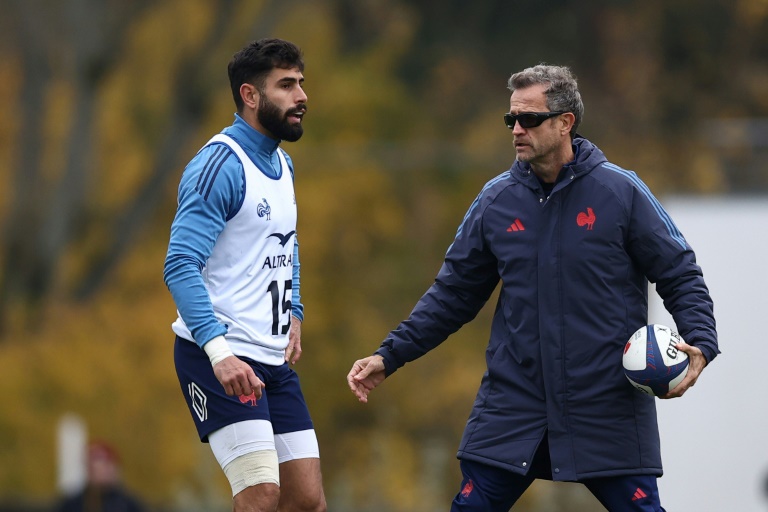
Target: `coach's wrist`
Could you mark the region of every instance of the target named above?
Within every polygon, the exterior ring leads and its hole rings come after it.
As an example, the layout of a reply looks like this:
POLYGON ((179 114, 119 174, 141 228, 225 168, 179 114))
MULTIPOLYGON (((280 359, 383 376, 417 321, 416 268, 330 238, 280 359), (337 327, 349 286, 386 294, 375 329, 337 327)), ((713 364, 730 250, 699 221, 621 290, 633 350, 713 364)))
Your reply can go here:
POLYGON ((203 347, 210 360, 212 366, 215 366, 219 362, 226 358, 234 355, 223 335, 219 335, 206 343, 203 347))

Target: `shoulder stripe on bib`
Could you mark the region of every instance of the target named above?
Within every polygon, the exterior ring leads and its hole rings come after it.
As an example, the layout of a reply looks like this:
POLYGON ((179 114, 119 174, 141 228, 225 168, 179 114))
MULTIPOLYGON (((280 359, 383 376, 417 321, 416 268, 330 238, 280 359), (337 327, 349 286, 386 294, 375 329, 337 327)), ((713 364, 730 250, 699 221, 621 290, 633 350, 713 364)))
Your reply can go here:
POLYGON ((207 200, 212 189, 213 183, 217 175, 224 163, 232 153, 230 149, 225 145, 221 145, 221 147, 217 148, 213 156, 209 159, 199 177, 195 190, 207 200))

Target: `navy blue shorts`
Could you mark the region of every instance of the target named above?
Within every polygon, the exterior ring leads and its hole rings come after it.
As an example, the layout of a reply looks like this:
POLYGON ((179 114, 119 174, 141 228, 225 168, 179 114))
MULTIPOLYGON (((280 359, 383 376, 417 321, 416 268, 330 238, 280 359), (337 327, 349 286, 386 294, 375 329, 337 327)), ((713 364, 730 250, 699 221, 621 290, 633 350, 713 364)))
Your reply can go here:
POLYGON ((300 387, 298 376, 286 363, 279 366, 265 365, 246 358, 240 358, 250 365, 256 374, 265 384, 261 398, 257 401, 246 397, 228 396, 215 376, 207 354, 195 343, 181 338, 177 336, 174 349, 174 361, 182 392, 196 426, 201 441, 207 442, 208 434, 225 426, 242 421, 251 420, 266 420, 271 422, 274 434, 281 434, 311 429, 314 427, 300 387))
MULTIPOLYGON (((551 480, 550 460, 545 436, 535 456, 528 475, 520 475, 507 470, 468 460, 460 460, 460 466, 463 477, 460 490, 452 501, 451 512, 507 512, 536 478, 551 480)), ((623 476, 589 479, 582 482, 606 509, 612 512, 665 512, 661 506, 656 475, 629 475, 623 476)))

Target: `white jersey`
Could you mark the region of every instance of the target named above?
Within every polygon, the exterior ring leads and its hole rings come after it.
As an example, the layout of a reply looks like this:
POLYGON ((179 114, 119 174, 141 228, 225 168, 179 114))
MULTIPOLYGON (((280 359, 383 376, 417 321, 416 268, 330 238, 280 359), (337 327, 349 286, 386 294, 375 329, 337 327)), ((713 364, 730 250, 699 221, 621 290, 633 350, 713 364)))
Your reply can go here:
MULTIPOLYGON (((224 143, 238 156, 244 168, 245 188, 243 203, 236 215, 226 222, 202 271, 203 280, 210 297, 215 316, 228 330, 225 337, 234 354, 270 365, 283 365, 290 329, 292 281, 292 262, 297 216, 293 180, 284 155, 278 150, 282 170, 280 178, 272 179, 259 170, 235 140, 224 134, 217 134, 205 144, 224 143)), ((172 326, 176 335, 189 340, 194 339, 180 315, 172 326)))

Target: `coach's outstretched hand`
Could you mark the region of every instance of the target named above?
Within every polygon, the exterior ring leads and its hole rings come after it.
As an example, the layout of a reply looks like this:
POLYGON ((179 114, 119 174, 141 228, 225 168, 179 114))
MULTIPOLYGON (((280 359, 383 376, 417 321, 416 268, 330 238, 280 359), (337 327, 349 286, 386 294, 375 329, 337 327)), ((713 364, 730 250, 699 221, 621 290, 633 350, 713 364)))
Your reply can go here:
POLYGON ((379 355, 373 355, 355 362, 347 376, 347 381, 350 388, 360 402, 367 403, 368 399, 368 394, 376 387, 383 382, 386 376, 383 358, 379 355))

